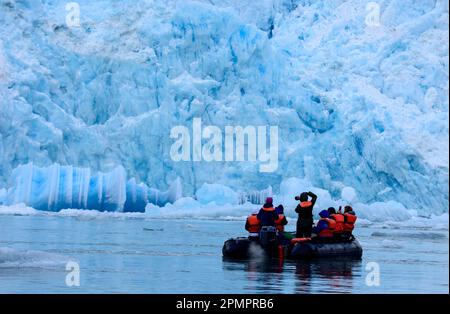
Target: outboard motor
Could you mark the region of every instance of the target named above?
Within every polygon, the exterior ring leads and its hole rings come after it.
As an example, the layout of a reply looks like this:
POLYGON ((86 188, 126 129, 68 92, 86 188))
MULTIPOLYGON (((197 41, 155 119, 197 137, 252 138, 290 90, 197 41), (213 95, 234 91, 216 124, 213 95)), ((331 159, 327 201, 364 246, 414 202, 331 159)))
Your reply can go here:
POLYGON ((260 231, 260 243, 263 248, 268 248, 275 247, 277 243, 277 231, 275 227, 271 226, 263 226, 260 231))

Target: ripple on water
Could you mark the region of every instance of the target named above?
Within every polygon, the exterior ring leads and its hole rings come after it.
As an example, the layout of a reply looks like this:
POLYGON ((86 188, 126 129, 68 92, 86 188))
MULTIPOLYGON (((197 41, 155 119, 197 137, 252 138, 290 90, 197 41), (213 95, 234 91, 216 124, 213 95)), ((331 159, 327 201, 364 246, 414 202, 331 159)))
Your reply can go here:
POLYGON ((371 234, 372 237, 393 238, 401 238, 420 239, 435 240, 439 240, 448 239, 447 235, 443 233, 431 232, 384 232, 376 231, 371 234))

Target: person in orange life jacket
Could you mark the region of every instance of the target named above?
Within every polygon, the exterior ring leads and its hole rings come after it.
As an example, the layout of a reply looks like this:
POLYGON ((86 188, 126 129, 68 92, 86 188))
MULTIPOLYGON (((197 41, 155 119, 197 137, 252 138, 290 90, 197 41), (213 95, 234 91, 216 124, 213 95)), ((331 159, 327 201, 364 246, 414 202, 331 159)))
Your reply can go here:
POLYGON ((330 216, 330 218, 336 221, 336 226, 334 230, 335 235, 336 234, 339 234, 343 232, 344 230, 344 216, 345 215, 341 214, 341 207, 340 207, 338 212, 337 213, 334 207, 329 207, 328 210, 327 210, 330 216))
POLYGON ((351 234, 354 228, 355 223, 357 219, 356 213, 355 212, 351 206, 348 205, 344 207, 344 215, 343 213, 344 219, 344 226, 343 230, 346 234, 347 233, 351 234))
POLYGON ((356 216, 356 214, 352 207, 349 205, 348 205, 344 207, 344 214, 346 213, 356 216))
POLYGON ((337 213, 336 212, 336 211, 334 207, 329 207, 327 210, 330 216, 337 213))
POLYGON ((249 237, 250 239, 255 238, 259 238, 259 232, 261 228, 260 222, 257 217, 258 211, 256 211, 247 217, 246 221, 245 228, 249 233, 249 237))
POLYGON ((328 210, 322 210, 319 214, 320 218, 321 217, 317 224, 313 229, 313 232, 319 237, 327 237, 325 238, 333 237, 333 231, 335 228, 336 222, 332 219, 330 219, 330 214, 329 216, 328 210))
POLYGON ((273 201, 272 197, 267 197, 265 203, 257 215, 258 220, 260 221, 261 227, 268 226, 275 226, 275 221, 278 220, 279 216, 276 212, 273 206, 273 201))
POLYGON ((296 238, 312 237, 311 236, 313 221, 313 213, 312 215, 313 208, 317 199, 317 197, 314 193, 310 192, 304 192, 294 198, 299 201, 300 201, 295 210, 298 215, 296 235, 296 238), (308 199, 311 197, 311 200, 308 199))
POLYGON ((280 232, 284 232, 284 227, 288 222, 284 214, 284 209, 283 205, 280 205, 275 208, 275 212, 278 214, 278 218, 275 222, 275 225, 278 231, 280 232))

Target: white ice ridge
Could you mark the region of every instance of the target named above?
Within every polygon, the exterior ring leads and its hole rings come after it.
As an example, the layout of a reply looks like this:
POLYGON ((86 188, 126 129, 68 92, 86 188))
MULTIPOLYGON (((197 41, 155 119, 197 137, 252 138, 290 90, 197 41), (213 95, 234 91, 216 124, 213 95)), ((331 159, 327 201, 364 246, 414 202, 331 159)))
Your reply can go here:
POLYGON ((81 168, 56 164, 48 167, 38 167, 31 163, 17 167, 12 173, 11 187, 0 192, 0 204, 10 205, 23 203, 36 209, 50 211, 58 211, 65 208, 82 209, 90 209, 102 211, 125 212, 144 212, 146 205, 150 203, 161 206, 169 202, 174 202, 181 197, 181 184, 179 179, 175 180, 168 190, 164 192, 149 187, 143 183, 137 184, 134 178, 127 180, 127 176, 123 167, 119 166, 108 172, 93 173, 87 168, 81 168))
MULTIPOLYGON (((167 189, 178 177, 182 178, 184 195, 194 195, 205 183, 226 185, 236 191, 263 190, 269 186, 278 187, 287 177, 300 177, 338 197, 345 186, 354 187, 360 202, 369 203, 394 201, 430 214, 448 212, 449 165, 449 88, 448 0, 341 0, 337 1, 263 0, 140 0, 106 1, 75 0, 80 9, 80 26, 67 25, 66 0, 0 0, 0 188, 7 188, 14 168, 31 162, 43 166, 54 164, 84 166, 95 172, 109 172, 113 165, 122 165, 129 177, 150 186, 167 189), (279 126, 279 164, 275 173, 259 173, 257 162, 174 162, 170 156, 170 129, 175 126, 191 126, 194 118, 201 118, 205 125, 224 126, 279 126), (369 1, 378 4, 380 15, 376 25, 367 23, 369 1)), ((42 201, 28 189, 33 187, 22 181, 26 197, 46 208, 58 207, 59 202, 126 210, 128 205, 123 194, 111 195, 111 191, 123 191, 125 185, 137 202, 147 194, 159 201, 167 197, 132 182, 108 182, 106 174, 98 177, 93 189, 85 190, 87 173, 51 168, 42 201), (66 186, 66 180, 73 182, 72 192, 56 190, 56 186, 66 186)))

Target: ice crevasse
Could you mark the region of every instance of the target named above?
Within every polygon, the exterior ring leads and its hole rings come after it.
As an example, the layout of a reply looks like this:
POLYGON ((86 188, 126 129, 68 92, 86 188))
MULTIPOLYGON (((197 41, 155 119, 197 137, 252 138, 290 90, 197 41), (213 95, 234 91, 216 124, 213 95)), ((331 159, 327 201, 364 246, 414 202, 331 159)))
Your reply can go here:
MULTIPOLYGON (((184 196, 196 195, 205 202, 214 198, 199 194, 206 191, 225 193, 227 201, 234 202, 239 196, 214 184, 221 184, 235 191, 262 191, 270 185, 277 194, 287 178, 298 177, 327 192, 337 200, 347 186, 354 188, 359 200, 366 204, 394 201, 406 207, 437 214, 448 212, 448 107, 448 2, 440 0, 379 0, 379 26, 367 26, 367 1, 236 0, 160 1, 97 1, 79 0, 80 26, 67 26, 66 0, 0 0, 0 165, 0 203, 7 204, 22 202, 44 210, 73 207, 120 211, 142 211, 146 203, 166 204, 177 199, 182 187, 184 196), (279 127, 279 162, 274 173, 259 173, 257 162, 174 162, 170 157, 170 128, 180 125, 190 127, 194 118, 201 118, 205 125, 225 126, 272 125, 279 127)), ((296 194, 306 187, 298 186, 296 194)))

